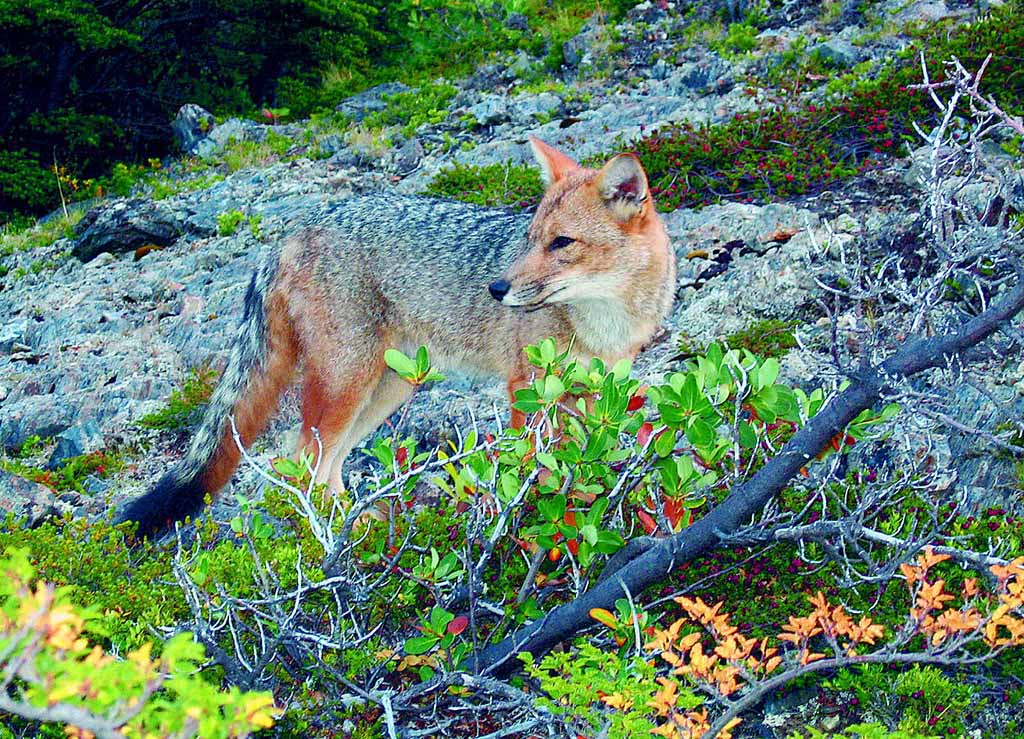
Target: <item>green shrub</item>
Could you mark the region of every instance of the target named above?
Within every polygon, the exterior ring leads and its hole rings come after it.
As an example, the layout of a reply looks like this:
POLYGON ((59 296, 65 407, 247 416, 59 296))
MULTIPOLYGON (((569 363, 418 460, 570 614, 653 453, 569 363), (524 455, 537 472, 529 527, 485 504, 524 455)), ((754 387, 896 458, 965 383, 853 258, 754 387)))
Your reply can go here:
POLYGON ((245 215, 239 210, 231 210, 223 213, 217 216, 218 234, 221 236, 229 236, 234 235, 238 227, 245 219, 245 215))
POLYGON ((526 208, 536 204, 543 194, 543 186, 537 167, 506 162, 483 166, 457 164, 441 170, 426 187, 424 194, 445 197, 486 206, 509 205, 518 208, 526 208))
POLYGON ((127 735, 201 737, 212 739, 248 736, 255 730, 272 726, 278 713, 270 693, 243 693, 236 688, 221 691, 202 674, 206 653, 188 634, 179 634, 160 646, 160 657, 153 657, 153 644, 148 642, 119 659, 97 645, 93 631, 97 615, 96 607, 82 608, 74 605, 68 591, 36 580, 36 572, 25 550, 8 550, 0 560, 0 644, 5 645, 0 657, 0 669, 5 675, 5 698, 14 714, 35 718, 39 714, 68 725, 67 735, 84 738, 93 735, 73 716, 111 721, 127 735))
MULTIPOLYGON (((148 414, 138 421, 139 425, 145 428, 168 430, 182 428, 193 421, 198 410, 209 398, 212 393, 217 375, 215 371, 206 367, 192 369, 184 381, 181 388, 173 391, 167 402, 166 407, 158 411, 148 414)), ((241 216, 235 224, 241 222, 241 216)))
POLYGON ((55 174, 40 162, 38 155, 22 150, 0 150, 0 221, 8 220, 19 211, 30 213, 39 213, 60 203, 55 174))
POLYGON ((368 115, 362 123, 371 128, 376 128, 393 125, 403 125, 403 135, 410 135, 421 125, 425 123, 438 124, 447 117, 447 106, 458 90, 451 84, 428 84, 417 89, 385 96, 387 107, 382 111, 368 115))
POLYGON ((753 354, 764 357, 780 357, 786 354, 788 350, 797 346, 794 330, 799 322, 794 320, 786 321, 775 319, 761 319, 754 322, 742 330, 725 337, 725 342, 729 347, 747 349, 753 354))

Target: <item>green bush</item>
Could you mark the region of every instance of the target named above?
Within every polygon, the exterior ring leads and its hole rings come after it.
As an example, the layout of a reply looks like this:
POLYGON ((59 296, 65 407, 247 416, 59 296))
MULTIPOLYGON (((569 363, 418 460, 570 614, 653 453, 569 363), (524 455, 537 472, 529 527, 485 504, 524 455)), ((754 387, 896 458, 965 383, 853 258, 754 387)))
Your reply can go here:
POLYGON ((96 607, 82 608, 75 605, 66 590, 38 581, 26 550, 8 550, 0 561, 0 671, 4 674, 6 701, 15 715, 66 725, 69 737, 91 737, 89 721, 111 721, 127 736, 173 736, 219 739, 248 736, 255 730, 272 726, 278 712, 269 693, 243 693, 238 689, 220 690, 201 673, 207 655, 189 634, 179 634, 160 646, 160 657, 153 657, 153 644, 148 642, 119 659, 95 642, 96 607))
MULTIPOLYGON (((199 367, 192 370, 183 382, 181 388, 174 390, 168 400, 165 408, 146 415, 137 423, 144 428, 164 430, 180 429, 194 420, 198 410, 209 398, 212 393, 217 375, 215 371, 206 367, 199 367)), ((231 229, 231 234, 244 217, 236 210, 238 217, 231 229)), ((219 228, 221 218, 229 213, 218 218, 219 228)))
POLYGON ((424 194, 445 197, 486 206, 508 205, 518 208, 525 208, 537 204, 544 192, 539 172, 535 166, 514 164, 507 162, 483 166, 456 164, 451 167, 442 169, 425 188, 424 194))

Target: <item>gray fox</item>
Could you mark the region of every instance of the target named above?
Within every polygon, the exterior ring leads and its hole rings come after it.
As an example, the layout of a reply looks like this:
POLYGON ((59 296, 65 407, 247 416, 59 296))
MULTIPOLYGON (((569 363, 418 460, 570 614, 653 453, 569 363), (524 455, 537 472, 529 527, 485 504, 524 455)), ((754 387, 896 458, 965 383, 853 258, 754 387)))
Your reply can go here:
MULTIPOLYGON (((324 206, 299 233, 272 249, 253 275, 246 294, 241 322, 223 375, 185 457, 121 513, 120 520, 138 521, 138 534, 148 537, 201 508, 204 497, 226 484, 241 458, 228 419, 232 416, 243 444, 250 445, 276 408, 280 394, 297 376, 302 386, 300 452, 317 453, 316 432, 323 444, 317 479, 341 490, 341 466, 351 449, 409 398, 413 387, 385 367, 384 351, 393 346, 409 354, 425 344, 436 368, 505 378, 510 398, 531 380, 523 346, 551 337, 581 360, 596 356, 608 362, 633 357, 652 336, 673 305, 676 258, 638 158, 630 154, 618 154, 598 170, 584 168, 557 150, 532 137, 531 144, 547 185, 534 217, 503 210, 423 197, 381 194, 350 198, 324 206)), ((513 409, 511 425, 522 426, 525 416, 513 409)))

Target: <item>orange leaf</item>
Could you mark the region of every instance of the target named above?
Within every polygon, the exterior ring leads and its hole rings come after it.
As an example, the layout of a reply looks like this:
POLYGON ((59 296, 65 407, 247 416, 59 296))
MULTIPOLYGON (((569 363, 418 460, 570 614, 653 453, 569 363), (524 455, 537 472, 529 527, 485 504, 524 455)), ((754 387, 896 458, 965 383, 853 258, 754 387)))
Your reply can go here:
POLYGON ((588 612, 590 617, 612 629, 615 629, 618 625, 617 617, 606 609, 600 608, 593 608, 588 612))

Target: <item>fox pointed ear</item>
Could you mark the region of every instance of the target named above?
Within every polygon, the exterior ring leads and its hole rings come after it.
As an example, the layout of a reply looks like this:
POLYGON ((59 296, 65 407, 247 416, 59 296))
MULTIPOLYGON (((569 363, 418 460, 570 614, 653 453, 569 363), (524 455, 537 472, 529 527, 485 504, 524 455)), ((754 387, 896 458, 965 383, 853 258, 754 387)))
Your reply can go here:
POLYGON ((620 154, 608 161, 600 171, 597 181, 598 190, 607 207, 611 210, 614 217, 621 222, 627 222, 642 213, 649 194, 647 177, 638 158, 632 154, 620 154))
POLYGON ((565 177, 568 173, 579 168, 578 164, 568 156, 537 138, 530 135, 529 141, 535 158, 542 172, 545 185, 550 185, 565 177))

